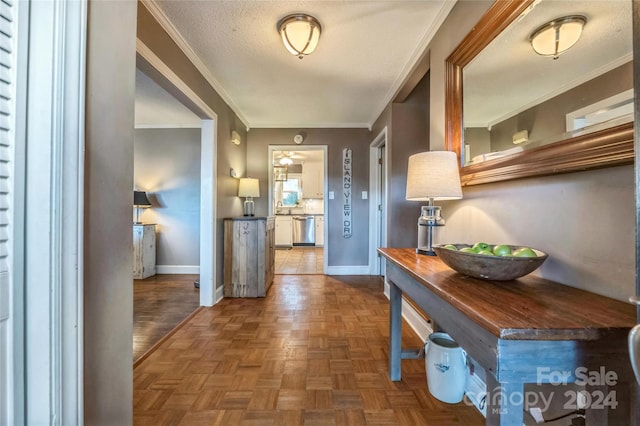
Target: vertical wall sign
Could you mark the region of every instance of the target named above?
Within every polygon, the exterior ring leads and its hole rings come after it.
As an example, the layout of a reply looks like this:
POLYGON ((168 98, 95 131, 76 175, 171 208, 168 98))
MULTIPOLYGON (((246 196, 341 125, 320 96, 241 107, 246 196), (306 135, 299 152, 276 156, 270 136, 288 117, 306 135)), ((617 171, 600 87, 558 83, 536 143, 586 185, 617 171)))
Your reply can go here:
POLYGON ((346 147, 343 151, 343 199, 344 200, 343 207, 343 238, 350 238, 352 235, 352 163, 352 150, 346 147))

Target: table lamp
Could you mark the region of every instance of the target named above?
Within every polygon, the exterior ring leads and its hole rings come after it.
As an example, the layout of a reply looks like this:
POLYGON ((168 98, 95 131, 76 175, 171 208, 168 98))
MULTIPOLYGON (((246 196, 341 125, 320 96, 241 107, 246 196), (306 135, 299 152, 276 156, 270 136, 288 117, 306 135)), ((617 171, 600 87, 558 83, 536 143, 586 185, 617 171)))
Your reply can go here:
POLYGON ((239 183, 238 196, 241 197, 245 197, 244 208, 244 216, 254 216, 254 204, 253 197, 259 197, 259 180, 254 178, 241 178, 239 183))
POLYGON ((133 224, 142 224, 139 220, 140 210, 142 208, 148 208, 152 206, 152 205, 148 199, 146 192, 142 191, 134 191, 134 200, 133 204, 136 209, 136 220, 133 224))
POLYGON ((421 214, 418 220, 418 243, 416 253, 435 256, 432 246, 433 242, 434 227, 444 226, 445 222, 440 213, 441 208, 434 205, 434 200, 449 200, 462 198, 462 194, 457 156, 453 151, 429 151, 410 156, 408 162, 406 199, 412 201, 428 201, 427 205, 421 207, 421 214))

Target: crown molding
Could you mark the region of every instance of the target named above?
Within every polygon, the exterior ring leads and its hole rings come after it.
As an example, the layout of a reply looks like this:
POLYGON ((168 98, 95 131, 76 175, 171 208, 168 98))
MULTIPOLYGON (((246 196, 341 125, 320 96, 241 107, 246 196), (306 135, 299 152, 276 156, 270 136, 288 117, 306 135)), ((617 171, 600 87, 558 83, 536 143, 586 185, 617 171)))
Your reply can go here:
POLYGON ((261 128, 294 129, 320 129, 322 128, 335 129, 339 128, 344 129, 355 129, 364 128, 371 129, 371 125, 368 123, 301 123, 254 123, 252 128, 256 129, 261 128))
POLYGON ((200 109, 208 118, 213 119, 217 117, 217 113, 203 100, 162 61, 155 53, 138 38, 136 40, 136 52, 167 79, 195 105, 195 107, 200 109))
POLYGON ((423 36, 420 42, 414 51, 410 59, 403 68, 391 86, 380 106, 375 110, 374 114, 371 118, 371 123, 367 126, 370 128, 393 100, 402 87, 402 86, 410 75, 414 67, 419 61, 435 35, 455 5, 456 0, 447 0, 440 3, 440 8, 433 22, 423 36))
POLYGON ((134 128, 137 129, 200 129, 202 125, 188 124, 136 124, 134 128))
POLYGON ((247 129, 251 127, 247 119, 242 113, 237 105, 233 101, 222 85, 211 73, 207 67, 158 5, 155 0, 142 0, 141 2, 150 13, 197 69, 207 81, 227 104, 243 123, 247 129))

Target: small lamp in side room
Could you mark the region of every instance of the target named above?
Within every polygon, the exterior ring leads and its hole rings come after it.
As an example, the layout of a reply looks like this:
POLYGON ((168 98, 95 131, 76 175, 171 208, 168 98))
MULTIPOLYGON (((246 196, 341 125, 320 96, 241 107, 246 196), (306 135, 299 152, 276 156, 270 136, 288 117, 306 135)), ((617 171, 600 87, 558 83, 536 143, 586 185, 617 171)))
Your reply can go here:
POLYGON ((254 216, 254 204, 253 197, 260 197, 259 190, 259 180, 254 178, 241 178, 239 183, 238 196, 241 197, 245 197, 244 208, 243 212, 244 216, 254 216))
POLYGON ((140 220, 139 222, 140 210, 142 208, 148 208, 152 206, 152 205, 148 199, 146 192, 142 191, 134 191, 134 200, 133 205, 136 209, 136 219, 134 224, 141 224, 140 220))
POLYGON ((421 207, 421 215, 418 220, 418 240, 417 253, 435 256, 432 246, 433 242, 434 227, 444 226, 445 222, 440 213, 441 208, 434 205, 434 200, 449 200, 462 198, 462 194, 457 157, 454 152, 446 151, 430 151, 409 156, 407 176, 406 199, 412 201, 428 201, 427 205, 421 207))

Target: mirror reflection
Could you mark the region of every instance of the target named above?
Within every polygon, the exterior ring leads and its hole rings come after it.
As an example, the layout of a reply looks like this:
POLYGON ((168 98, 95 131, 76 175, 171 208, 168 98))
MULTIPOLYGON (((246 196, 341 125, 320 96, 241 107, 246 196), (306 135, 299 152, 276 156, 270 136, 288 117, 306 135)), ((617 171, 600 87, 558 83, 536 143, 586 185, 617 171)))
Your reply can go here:
MULTIPOLYGON (((508 27, 463 69, 464 150, 462 154, 466 165, 481 163, 532 148, 633 121, 632 26, 631 0, 595 1, 563 1, 543 0, 535 3, 508 27), (576 15, 584 18, 585 23, 577 42, 559 55, 542 56, 533 49, 530 37, 545 24, 576 15)), ((553 38, 558 34, 562 45, 564 30, 551 25, 553 38)))

